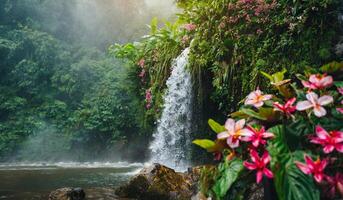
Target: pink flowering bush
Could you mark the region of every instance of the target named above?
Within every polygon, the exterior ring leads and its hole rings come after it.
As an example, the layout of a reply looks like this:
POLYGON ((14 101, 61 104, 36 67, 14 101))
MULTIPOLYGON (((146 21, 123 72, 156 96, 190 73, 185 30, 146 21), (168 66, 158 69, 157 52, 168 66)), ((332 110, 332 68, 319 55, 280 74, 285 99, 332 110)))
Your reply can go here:
MULTIPOLYGON (((213 120, 209 120, 209 125, 217 134, 216 140, 199 139, 192 142, 196 144, 210 152, 214 152, 217 158, 222 159, 218 167, 219 175, 213 180, 214 184, 207 190, 207 195, 217 199, 223 199, 228 191, 235 191, 239 188, 244 191, 249 183, 255 182, 259 184, 268 180, 273 184, 279 199, 315 199, 326 198, 330 199, 343 198, 343 115, 340 111, 342 107, 342 78, 339 72, 343 71, 343 63, 332 63, 336 68, 336 73, 328 74, 324 71, 302 75, 298 75, 298 80, 284 79, 285 71, 276 73, 271 75, 263 72, 261 73, 271 81, 275 94, 268 94, 259 89, 252 92, 244 99, 244 103, 238 111, 230 114, 230 117, 223 126, 213 120), (247 186, 240 187, 243 181, 247 186), (239 178, 244 176, 244 181, 239 178), (231 177, 228 182, 227 176, 231 177)), ((242 5, 252 1, 242 0, 242 5)), ((327 69, 322 66, 321 70, 327 69)))

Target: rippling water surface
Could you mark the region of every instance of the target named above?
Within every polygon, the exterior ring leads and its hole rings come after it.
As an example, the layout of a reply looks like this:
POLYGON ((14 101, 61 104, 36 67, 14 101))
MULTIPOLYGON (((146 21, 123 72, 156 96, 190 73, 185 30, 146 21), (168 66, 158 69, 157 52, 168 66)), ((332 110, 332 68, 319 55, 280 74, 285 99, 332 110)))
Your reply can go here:
POLYGON ((50 192, 58 188, 65 187, 79 187, 84 188, 89 199, 109 199, 109 196, 113 195, 113 188, 125 182, 133 175, 139 171, 144 166, 139 163, 128 163, 124 162, 112 163, 108 163, 92 162, 88 163, 66 162, 60 162, 58 163, 4 163, 0 164, 0 199, 26 200, 47 199, 50 192))

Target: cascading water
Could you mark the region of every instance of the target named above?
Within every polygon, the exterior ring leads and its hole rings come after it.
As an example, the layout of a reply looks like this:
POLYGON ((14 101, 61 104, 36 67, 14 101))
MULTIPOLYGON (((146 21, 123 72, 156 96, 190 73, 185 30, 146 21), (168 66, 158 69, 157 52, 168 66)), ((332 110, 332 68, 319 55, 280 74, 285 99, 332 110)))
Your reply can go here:
POLYGON ((167 81, 167 92, 164 97, 164 107, 161 118, 158 123, 157 131, 153 135, 154 139, 150 146, 151 152, 151 162, 160 163, 179 171, 184 170, 189 166, 188 160, 189 156, 192 110, 192 83, 190 74, 186 68, 188 61, 189 48, 186 48, 178 58, 176 58, 173 64, 171 75, 167 81))

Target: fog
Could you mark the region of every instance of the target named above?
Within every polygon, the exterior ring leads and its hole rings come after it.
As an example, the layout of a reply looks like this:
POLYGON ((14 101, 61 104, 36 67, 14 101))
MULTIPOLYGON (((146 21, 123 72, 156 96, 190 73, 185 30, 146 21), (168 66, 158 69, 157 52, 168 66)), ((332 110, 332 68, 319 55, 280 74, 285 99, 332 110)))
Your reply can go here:
POLYGON ((62 38, 68 37, 73 42, 77 42, 81 44, 95 46, 103 48, 114 42, 123 43, 136 40, 149 31, 147 24, 149 24, 152 18, 156 17, 160 19, 164 19, 173 20, 173 16, 178 11, 172 0, 115 0, 62 0, 56 1, 46 0, 42 5, 47 8, 45 13, 41 13, 40 17, 46 22, 46 28, 57 33, 58 36, 62 38))

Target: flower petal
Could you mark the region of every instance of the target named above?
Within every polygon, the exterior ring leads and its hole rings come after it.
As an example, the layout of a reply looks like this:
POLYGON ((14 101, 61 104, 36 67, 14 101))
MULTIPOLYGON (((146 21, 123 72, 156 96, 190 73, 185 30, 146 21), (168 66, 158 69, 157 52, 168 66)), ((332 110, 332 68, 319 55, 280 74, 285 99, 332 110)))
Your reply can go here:
POLYGON ((272 95, 266 94, 268 95, 263 95, 263 101, 269 100, 274 96, 272 95))
POLYGON ((318 101, 318 95, 316 93, 312 92, 311 92, 307 94, 306 93, 306 98, 312 103, 314 103, 318 101))
POLYGON ((261 142, 257 139, 253 140, 252 144, 254 147, 258 147, 260 143, 261 142))
POLYGON ((308 168, 312 171, 314 168, 314 162, 310 156, 306 155, 304 155, 304 158, 308 168))
POLYGON ((310 101, 300 101, 302 102, 298 102, 296 106, 296 109, 299 111, 307 110, 308 109, 314 106, 313 105, 310 101))
POLYGON ((324 171, 324 170, 328 163, 328 161, 329 160, 325 159, 321 161, 318 167, 319 172, 320 171, 324 171))
POLYGON ((259 108, 263 106, 264 104, 264 102, 263 101, 259 101, 253 104, 253 106, 257 108, 259 108))
POLYGON ((273 178, 273 174, 269 169, 265 168, 264 167, 263 172, 268 178, 273 178))
POLYGON ((343 153, 343 143, 339 143, 341 144, 336 144, 335 147, 338 152, 343 153))
POLYGON ((287 107, 287 108, 294 104, 296 100, 296 98, 294 97, 290 99, 286 102, 285 107, 287 107))
POLYGON ((256 182, 259 183, 261 182, 263 175, 263 171, 259 171, 261 170, 257 171, 256 178, 256 182))
POLYGON ((232 119, 230 118, 226 120, 225 125, 224 125, 226 130, 228 130, 229 134, 233 133, 235 129, 235 121, 232 119))
POLYGON ((243 164, 247 169, 251 170, 255 170, 257 167, 255 164, 247 162, 248 161, 244 161, 243 164))
POLYGON ((218 134, 217 135, 217 139, 225 139, 229 137, 230 137, 230 136, 227 131, 223 131, 225 132, 222 132, 218 134))
POLYGON ((318 117, 322 117, 326 115, 327 113, 325 109, 323 108, 325 107, 320 106, 316 106, 315 108, 314 106, 313 112, 314 110, 314 114, 318 117))
POLYGON ((239 147, 239 140, 238 139, 234 140, 232 136, 231 136, 227 138, 227 143, 230 147, 231 148, 233 149, 239 147))
POLYGON ((319 125, 318 124, 315 128, 316 134, 318 137, 319 138, 325 140, 327 140, 329 137, 329 135, 327 131, 319 125))
POLYGON ((242 136, 252 136, 253 134, 251 131, 245 128, 243 130, 242 128, 239 132, 239 135, 242 136))
POLYGON ((325 95, 323 96, 318 99, 318 103, 323 106, 324 105, 325 105, 329 104, 333 102, 333 97, 328 95, 325 95))
POLYGON ((254 163, 259 162, 260 158, 257 152, 258 151, 252 150, 251 149, 250 154, 251 158, 254 163))
POLYGON ((296 165, 303 173, 309 175, 307 174, 311 174, 311 170, 309 169, 307 165, 304 164, 299 162, 295 162, 296 165))
POLYGON ((235 131, 237 131, 243 129, 243 128, 245 124, 245 119, 240 119, 242 120, 238 120, 235 124, 235 131))
POLYGON ((333 80, 332 76, 325 76, 327 77, 323 77, 321 80, 321 84, 325 87, 331 86, 333 82, 333 80))
POLYGON ((314 173, 314 178, 316 181, 316 182, 320 183, 321 182, 323 178, 323 174, 321 173, 316 173, 315 175, 314 173))
POLYGON ((268 152, 266 151, 265 151, 262 156, 262 158, 261 158, 263 163, 266 165, 270 162, 271 158, 268 152))
POLYGON ((274 137, 274 134, 269 132, 265 132, 262 134, 263 138, 270 138, 274 137))
POLYGON ((326 145, 323 149, 324 153, 329 154, 327 153, 331 153, 335 148, 334 145, 328 144, 330 145, 326 145))

